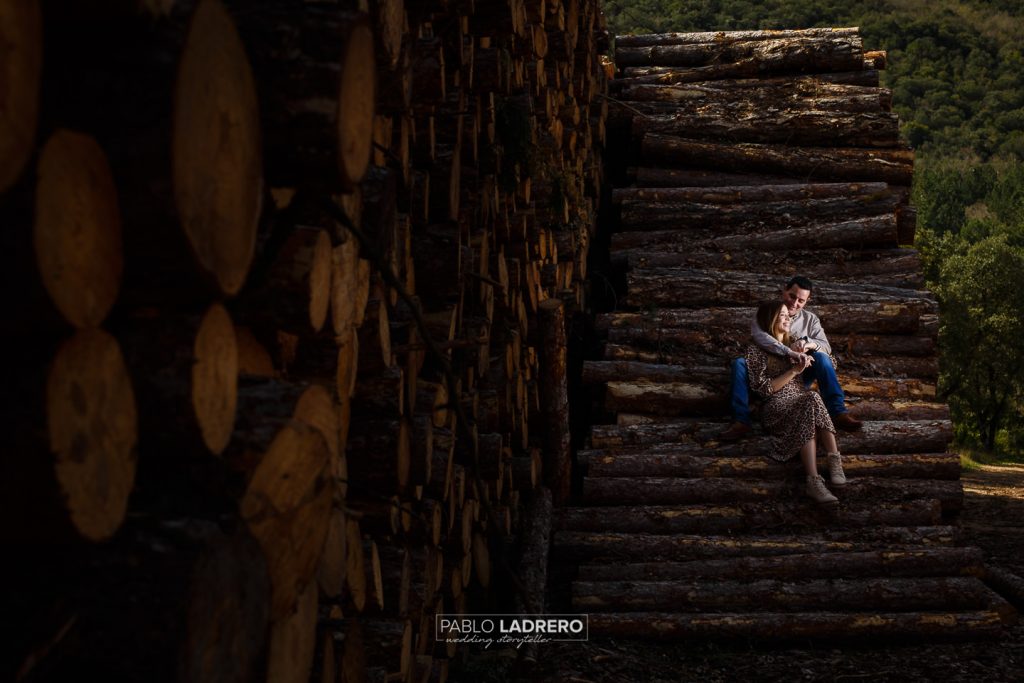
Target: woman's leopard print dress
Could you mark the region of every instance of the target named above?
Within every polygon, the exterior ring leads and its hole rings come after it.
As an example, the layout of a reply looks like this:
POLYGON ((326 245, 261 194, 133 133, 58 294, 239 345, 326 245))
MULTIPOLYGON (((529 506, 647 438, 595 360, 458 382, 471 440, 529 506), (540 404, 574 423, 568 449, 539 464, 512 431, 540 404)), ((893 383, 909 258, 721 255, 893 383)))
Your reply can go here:
POLYGON ((815 436, 817 428, 824 428, 833 433, 837 432, 818 392, 805 386, 799 374, 777 391, 771 391, 772 380, 790 367, 789 360, 781 356, 769 355, 753 344, 747 351, 745 356, 748 369, 749 383, 752 390, 765 401, 761 413, 762 424, 772 436, 772 448, 770 456, 777 461, 786 461, 797 455, 804 444, 815 436))

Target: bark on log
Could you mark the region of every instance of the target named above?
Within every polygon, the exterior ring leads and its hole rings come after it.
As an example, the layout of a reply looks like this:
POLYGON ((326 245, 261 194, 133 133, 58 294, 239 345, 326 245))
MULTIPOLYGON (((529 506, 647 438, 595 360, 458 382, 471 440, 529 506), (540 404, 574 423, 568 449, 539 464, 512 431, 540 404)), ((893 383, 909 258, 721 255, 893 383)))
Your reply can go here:
MULTIPOLYGON (((732 234, 754 232, 769 227, 785 229, 810 223, 847 221, 854 218, 889 214, 892 218, 895 239, 895 212, 900 199, 883 189, 876 192, 855 192, 848 195, 828 196, 828 191, 822 191, 822 197, 786 197, 788 192, 780 191, 778 200, 764 194, 749 201, 731 201, 734 197, 706 191, 688 194, 704 195, 698 202, 688 197, 674 201, 676 192, 666 190, 661 192, 665 199, 642 197, 623 201, 621 207, 621 230, 681 229, 707 227, 707 221, 712 221, 719 231, 710 233, 708 237, 721 236, 721 228, 729 227, 732 234)), ((651 190, 641 190, 644 194, 651 195, 651 190)))
POLYGON ((271 588, 266 561, 258 544, 244 531, 232 537, 213 542, 196 565, 189 592, 185 642, 178 665, 181 678, 192 681, 247 681, 262 673, 267 665, 271 588))
POLYGON ((305 186, 350 191, 362 180, 370 160, 376 82, 374 36, 366 15, 337 6, 311 5, 297 0, 283 2, 247 4, 238 13, 238 27, 260 79, 261 112, 264 123, 268 181, 277 186, 305 186))
POLYGON ((204 449, 215 454, 222 453, 230 441, 236 414, 237 388, 237 352, 232 321, 223 306, 214 303, 200 316, 167 315, 151 319, 144 318, 145 310, 118 330, 124 342, 127 363, 138 383, 140 417, 142 424, 143 449, 148 453, 196 453, 204 449))
POLYGON ((564 307, 560 300, 550 299, 540 305, 538 313, 538 323, 541 327, 543 336, 542 353, 541 385, 544 389, 541 398, 541 410, 544 417, 545 443, 549 461, 543 469, 555 503, 560 504, 568 498, 571 485, 571 463, 568 401, 567 394, 566 341, 564 307))
POLYGON ((407 490, 409 483, 411 457, 410 422, 405 418, 398 420, 362 420, 354 422, 350 427, 348 443, 348 470, 351 483, 359 485, 363 491, 370 490, 387 495, 407 490))
POLYGON ((764 252, 702 250, 687 242, 687 250, 678 240, 676 245, 665 245, 657 251, 645 248, 634 248, 613 252, 612 263, 625 269, 652 267, 657 268, 690 268, 724 270, 759 270, 779 277, 798 272, 815 280, 819 279, 852 280, 912 289, 924 289, 921 260, 917 251, 912 249, 859 249, 859 244, 844 248, 809 249, 803 244, 798 249, 764 252))
POLYGON ((709 188, 743 186, 797 184, 806 184, 800 178, 772 175, 735 173, 696 169, 647 167, 630 169, 628 175, 633 178, 636 187, 655 188, 663 188, 680 187, 684 188, 703 187, 709 188))
POLYGON ((818 28, 786 30, 766 30, 699 32, 673 32, 616 36, 616 47, 642 47, 664 45, 707 45, 711 47, 745 41, 776 40, 793 38, 832 37, 846 37, 858 35, 859 27, 845 27, 843 28, 818 28))
MULTIPOLYGON (((599 505, 633 504, 656 505, 770 500, 803 495, 802 483, 783 479, 741 479, 733 477, 706 477, 699 479, 683 479, 664 477, 588 477, 583 480, 584 499, 588 504, 599 505)), ((847 485, 834 491, 843 500, 858 500, 883 498, 887 500, 939 499, 944 511, 955 511, 962 507, 963 490, 960 481, 892 479, 869 477, 851 477, 847 485)))
MULTIPOLYGON (((613 425, 595 425, 590 435, 591 449, 617 449, 625 447, 642 447, 652 451, 657 450, 657 444, 664 444, 664 451, 678 450, 684 452, 713 447, 716 454, 766 454, 770 446, 767 439, 749 438, 737 444, 725 446, 718 443, 717 436, 725 425, 712 425, 697 421, 678 421, 668 423, 636 425, 621 427, 613 425)), ((927 421, 867 421, 859 432, 844 433, 841 437, 841 447, 844 453, 900 453, 943 452, 952 438, 952 426, 948 421, 931 420, 927 421)))
POLYGON ((871 638, 941 637, 954 639, 973 638, 993 638, 1004 629, 1002 619, 998 611, 981 610, 954 613, 917 612, 872 613, 869 619, 862 614, 837 612, 749 615, 695 615, 640 612, 624 614, 593 615, 589 621, 590 633, 607 637, 647 637, 664 640, 676 640, 700 638, 756 639, 773 640, 800 639, 871 638))
POLYGON ((669 604, 677 612, 736 612, 751 613, 774 612, 808 612, 829 609, 836 611, 891 612, 942 610, 953 612, 987 608, 989 591, 976 577, 890 578, 814 579, 799 581, 785 581, 760 578, 749 582, 727 581, 649 581, 637 583, 611 582, 573 582, 572 603, 574 609, 585 612, 632 612, 654 610, 669 604))
MULTIPOLYGON (((772 259, 771 252, 809 248, 815 249, 877 247, 895 247, 898 243, 897 221, 894 214, 883 211, 883 215, 871 215, 841 222, 831 222, 857 210, 844 211, 840 208, 846 200, 822 200, 814 210, 833 215, 809 215, 787 221, 792 215, 785 206, 776 206, 782 213, 762 213, 759 205, 747 220, 740 219, 746 207, 738 206, 725 211, 715 210, 704 216, 683 215, 673 224, 665 210, 672 205, 661 205, 655 210, 662 215, 637 216, 630 206, 629 224, 622 227, 627 231, 613 234, 611 244, 612 250, 672 251, 687 243, 697 249, 744 253, 753 252, 767 260, 772 259), (721 237, 721 225, 734 234, 721 237)), ((839 279, 832 273, 825 272, 828 279, 839 279)))
POLYGON ((60 345, 55 354, 29 371, 14 372, 9 390, 17 399, 4 414, 4 426, 12 439, 4 464, 6 471, 3 481, 3 537, 44 543, 73 537, 97 541, 111 537, 123 523, 136 478, 137 406, 131 378, 117 340, 102 330, 82 330, 60 345))
POLYGON ((660 162, 733 172, 757 172, 801 177, 806 181, 844 180, 855 181, 881 181, 903 186, 910 185, 913 165, 913 153, 909 150, 849 149, 835 149, 747 143, 720 144, 646 133, 642 142, 642 154, 645 161, 660 162))
POLYGON ((785 143, 790 145, 848 147, 889 148, 896 146, 899 141, 898 116, 890 112, 835 112, 830 109, 822 111, 753 111, 748 113, 728 112, 644 114, 633 118, 632 129, 635 136, 649 134, 672 135, 695 139, 757 143, 785 143))
POLYGON ((744 579, 754 576, 766 578, 787 579, 817 575, 837 578, 850 577, 883 577, 978 576, 982 575, 984 558, 981 549, 973 547, 950 547, 946 548, 880 550, 876 551, 786 555, 770 557, 737 557, 679 562, 635 563, 609 563, 580 566, 578 577, 583 581, 652 580, 680 580, 701 578, 744 579))
POLYGON ((577 560, 605 559, 647 561, 653 558, 678 561, 704 559, 737 558, 876 551, 888 550, 893 546, 903 546, 902 550, 921 550, 955 546, 960 538, 958 528, 949 526, 930 526, 926 527, 872 527, 848 530, 826 530, 789 535, 733 536, 642 534, 631 533, 555 532, 553 552, 564 559, 577 560))
POLYGON ((646 66, 685 66, 702 68, 720 77, 787 72, 822 72, 855 70, 863 67, 864 53, 860 36, 854 34, 834 36, 810 36, 742 41, 724 44, 657 45, 644 47, 624 47, 616 49, 615 61, 619 67, 646 66))
MULTIPOLYGON (((919 334, 922 326, 922 316, 938 311, 935 302, 916 300, 893 303, 829 304, 818 306, 816 300, 811 309, 818 315, 825 330, 831 335, 883 334, 888 335, 919 334)), ((701 311, 682 309, 663 309, 641 313, 622 312, 599 314, 595 322, 596 330, 625 329, 636 327, 663 329, 670 334, 673 329, 691 328, 703 325, 718 336, 748 335, 754 310, 743 308, 712 308, 701 311)))
MULTIPOLYGON (((690 478, 713 477, 783 477, 793 469, 792 463, 784 464, 765 458, 751 459, 712 455, 649 453, 642 455, 607 453, 591 457, 587 451, 580 451, 579 459, 588 477, 685 477, 690 478)), ((917 453, 900 455, 887 455, 867 454, 844 455, 843 462, 845 471, 852 476, 936 479, 957 480, 960 474, 959 455, 951 453, 917 453)), ((819 469, 824 470, 824 459, 820 459, 819 469)))
POLYGON ((43 59, 42 20, 40 5, 34 2, 17 2, 9 5, 0 18, 0 42, 6 46, 4 63, 0 68, 0 100, 5 101, 5 115, 0 122, 0 193, 5 192, 16 182, 30 157, 34 146, 38 114, 43 59))
POLYGON ((891 110, 892 95, 889 89, 852 85, 824 83, 809 77, 802 78, 725 80, 683 85, 644 84, 627 86, 620 89, 617 98, 643 113, 671 113, 671 107, 684 112, 711 111, 718 112, 732 108, 747 111, 770 106, 784 110, 795 109, 818 111, 849 112, 875 112, 891 110))
POLYGON ((273 329, 274 334, 280 329, 301 337, 322 330, 327 318, 332 291, 332 246, 329 231, 317 227, 297 225, 290 232, 281 248, 276 253, 265 277, 255 284, 252 292, 244 295, 240 315, 249 325, 273 329))
MULTIPOLYGON (((710 366, 727 365, 731 359, 742 355, 746 347, 727 343, 707 348, 691 348, 689 339, 692 335, 680 330, 676 335, 665 335, 661 343, 653 349, 638 345, 609 342, 604 345, 604 356, 610 361, 619 361, 668 364, 686 366, 710 366)), ((925 358, 906 356, 868 356, 838 353, 843 373, 876 377, 914 378, 934 382, 938 372, 938 357, 925 358)), ((628 402, 628 387, 616 390, 628 402)), ((628 403, 622 403, 623 412, 643 412, 629 409, 628 403)), ((668 406, 661 406, 662 411, 669 410, 668 406)), ((669 393, 679 393, 669 389, 669 393)))
POLYGON ((916 500, 890 503, 847 503, 836 510, 826 510, 809 502, 797 501, 747 502, 727 504, 698 504, 682 506, 620 506, 600 508, 571 508, 560 510, 556 520, 558 531, 687 533, 698 534, 758 533, 771 530, 825 528, 837 525, 846 528, 881 526, 925 526, 941 523, 941 504, 936 500, 916 500))
MULTIPOLYGON (((730 79, 751 80, 747 78, 757 75, 734 71, 726 64, 724 67, 705 67, 691 68, 669 67, 629 67, 624 70, 625 76, 610 83, 615 91, 633 85, 649 84, 676 85, 703 82, 723 82, 730 79)), ((861 67, 855 71, 824 73, 802 76, 794 75, 778 76, 765 81, 807 80, 835 84, 854 85, 868 87, 879 87, 880 77, 878 70, 867 70, 861 67)))
POLYGON ((758 202, 774 202, 791 200, 866 197, 876 197, 888 195, 886 183, 809 183, 770 185, 729 185, 709 187, 635 187, 617 188, 612 191, 612 201, 619 203, 629 201, 643 201, 649 203, 695 203, 717 205, 750 204, 758 202))
MULTIPOLYGON (((628 287, 627 304, 633 306, 668 305, 678 306, 680 302, 700 302, 701 307, 716 306, 752 306, 775 293, 765 285, 773 279, 769 276, 759 274, 678 269, 646 269, 628 274, 628 287)), ((850 284, 824 281, 815 283, 815 304, 846 304, 876 302, 897 303, 909 300, 933 301, 930 292, 872 285, 850 284)))

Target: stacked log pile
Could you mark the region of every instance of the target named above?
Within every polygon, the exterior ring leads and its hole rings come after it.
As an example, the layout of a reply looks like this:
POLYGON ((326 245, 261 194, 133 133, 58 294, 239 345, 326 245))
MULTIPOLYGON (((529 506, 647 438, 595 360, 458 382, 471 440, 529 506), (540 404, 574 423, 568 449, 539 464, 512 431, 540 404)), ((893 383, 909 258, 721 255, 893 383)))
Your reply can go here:
POLYGON ((616 212, 610 240, 617 308, 596 317, 604 359, 584 362, 583 383, 595 389, 597 411, 608 419, 592 428, 589 447, 577 453, 583 479, 579 506, 557 510, 554 545, 574 611, 591 612, 591 632, 614 636, 766 638, 988 635, 998 631, 1014 610, 981 582, 980 551, 960 544, 954 519, 962 503, 958 456, 945 452, 952 435, 947 407, 935 397, 937 304, 924 286, 913 241, 913 210, 908 204, 913 154, 900 143, 889 91, 877 85, 885 54, 864 52, 857 29, 619 36, 607 155, 630 167, 623 186, 612 191, 616 212), (849 480, 836 507, 817 507, 803 495, 799 461, 782 464, 767 459, 768 437, 759 431, 735 444, 718 440, 729 420, 730 360, 744 353, 756 304, 777 298, 789 276, 808 275, 816 284, 809 308, 819 314, 838 358, 838 373, 852 413, 865 421, 863 431, 838 434, 849 480))
MULTIPOLYGON (((15 644, 23 674, 63 680, 87 670, 137 681, 176 671, 180 679, 444 680, 459 644, 434 641, 434 615, 513 607, 511 585, 527 585, 519 604, 540 612, 545 572, 528 566, 524 583, 511 580, 523 522, 548 501, 568 495, 565 321, 580 313, 600 191, 608 77, 603 17, 595 0, 512 0, 484 3, 373 1, 308 3, 301 0, 80 3, 16 1, 0 18, 0 41, 9 47, 0 87, 11 114, 0 121, 0 188, 9 293, 25 292, 13 321, 24 359, 14 371, 7 431, 16 440, 4 461, 4 542, 22 583, 11 583, 11 616, 28 624, 15 644)), ((522 544, 532 556, 547 557, 543 520, 522 544)))

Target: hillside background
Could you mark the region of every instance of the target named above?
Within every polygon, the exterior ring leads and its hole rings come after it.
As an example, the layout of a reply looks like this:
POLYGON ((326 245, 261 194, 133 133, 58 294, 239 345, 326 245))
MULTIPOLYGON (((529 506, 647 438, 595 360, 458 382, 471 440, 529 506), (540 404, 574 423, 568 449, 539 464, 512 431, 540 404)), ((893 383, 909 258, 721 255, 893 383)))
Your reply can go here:
POLYGON ((914 197, 919 213, 916 247, 922 251, 930 289, 938 295, 942 309, 940 391, 951 404, 958 442, 966 457, 1024 459, 1024 0, 967 1, 941 0, 876 0, 869 2, 826 0, 604 0, 608 24, 616 34, 692 31, 860 26, 866 49, 888 51, 888 69, 882 72, 882 85, 891 89, 903 137, 917 152, 914 197))

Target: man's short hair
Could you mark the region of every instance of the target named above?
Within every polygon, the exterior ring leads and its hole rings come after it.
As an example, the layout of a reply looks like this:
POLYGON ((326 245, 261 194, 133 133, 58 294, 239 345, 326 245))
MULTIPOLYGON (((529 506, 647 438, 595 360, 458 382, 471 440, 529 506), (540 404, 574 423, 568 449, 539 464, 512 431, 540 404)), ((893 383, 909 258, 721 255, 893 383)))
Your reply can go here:
POLYGON ((789 290, 793 285, 797 285, 801 289, 813 292, 813 284, 811 280, 803 276, 794 276, 789 280, 783 290, 789 290))

